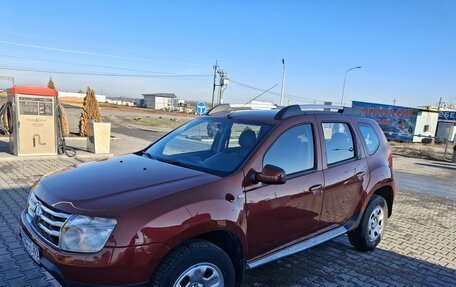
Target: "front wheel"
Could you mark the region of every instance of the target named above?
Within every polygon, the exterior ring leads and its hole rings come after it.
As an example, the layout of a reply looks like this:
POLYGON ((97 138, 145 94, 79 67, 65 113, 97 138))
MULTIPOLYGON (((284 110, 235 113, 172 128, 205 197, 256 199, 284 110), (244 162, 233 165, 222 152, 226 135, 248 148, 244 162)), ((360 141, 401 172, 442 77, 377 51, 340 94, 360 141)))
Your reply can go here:
POLYGON ((365 211, 358 227, 348 233, 348 237, 351 244, 360 251, 369 251, 374 249, 380 242, 386 227, 388 218, 388 209, 387 204, 384 198, 377 195, 373 195, 365 211))
POLYGON ((235 286, 235 273, 233 265, 229 256, 221 249, 217 246, 209 242, 202 240, 192 240, 177 248, 170 253, 164 260, 157 269, 151 283, 150 287, 231 287, 235 286))

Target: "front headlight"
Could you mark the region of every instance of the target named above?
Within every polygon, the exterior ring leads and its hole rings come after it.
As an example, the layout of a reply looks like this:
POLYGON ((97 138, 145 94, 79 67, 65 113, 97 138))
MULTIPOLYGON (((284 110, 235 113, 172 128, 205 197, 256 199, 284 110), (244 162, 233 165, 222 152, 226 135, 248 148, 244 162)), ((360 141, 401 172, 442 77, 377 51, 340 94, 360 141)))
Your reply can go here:
POLYGON ((87 253, 92 253, 100 251, 103 248, 114 229, 117 222, 115 219, 111 219, 96 217, 90 217, 78 215, 72 215, 67 221, 61 230, 59 246, 62 250, 87 253))

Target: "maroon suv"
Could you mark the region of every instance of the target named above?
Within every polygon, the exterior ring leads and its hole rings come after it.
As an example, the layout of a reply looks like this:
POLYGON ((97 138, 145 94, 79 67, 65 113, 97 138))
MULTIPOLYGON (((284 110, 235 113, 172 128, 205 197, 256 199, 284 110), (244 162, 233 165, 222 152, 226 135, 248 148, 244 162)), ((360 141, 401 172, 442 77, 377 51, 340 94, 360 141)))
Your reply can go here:
POLYGON ((347 108, 321 110, 295 105, 276 110, 258 111, 229 111, 226 106, 216 107, 209 113, 178 128, 140 152, 97 162, 87 163, 59 171, 44 177, 32 187, 27 206, 21 217, 21 234, 25 248, 34 260, 45 268, 64 285, 142 285, 168 287, 192 286, 240 286, 244 271, 306 249, 346 233, 353 246, 362 251, 372 250, 379 244, 391 213, 395 191, 392 169, 392 159, 389 145, 376 122, 363 117, 355 110, 347 108))

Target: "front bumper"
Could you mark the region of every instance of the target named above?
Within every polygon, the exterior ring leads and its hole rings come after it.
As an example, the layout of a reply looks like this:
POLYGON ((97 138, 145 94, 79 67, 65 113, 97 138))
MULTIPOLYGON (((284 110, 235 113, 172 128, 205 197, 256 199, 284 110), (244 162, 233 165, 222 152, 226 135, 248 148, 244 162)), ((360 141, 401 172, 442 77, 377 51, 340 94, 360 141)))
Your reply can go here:
POLYGON ((63 251, 58 249, 51 245, 36 232, 26 219, 24 211, 21 215, 21 227, 24 233, 39 247, 40 253, 40 264, 59 281, 64 286, 117 286, 121 285, 130 286, 143 286, 149 282, 153 272, 159 263, 169 251, 169 247, 161 243, 126 247, 104 247, 100 252, 87 254, 63 251))

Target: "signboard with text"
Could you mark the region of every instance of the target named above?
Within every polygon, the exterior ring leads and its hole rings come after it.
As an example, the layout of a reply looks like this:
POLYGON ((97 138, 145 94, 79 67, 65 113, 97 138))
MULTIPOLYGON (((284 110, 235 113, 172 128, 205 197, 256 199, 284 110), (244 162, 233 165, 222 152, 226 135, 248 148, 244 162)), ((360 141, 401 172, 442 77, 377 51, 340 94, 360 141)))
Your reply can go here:
POLYGON ((456 122, 456 111, 454 110, 450 111, 440 111, 439 114, 438 120, 441 121, 445 121, 456 122))
POLYGON ((380 126, 387 138, 392 140, 407 141, 412 141, 415 128, 418 110, 413 108, 372 103, 353 101, 352 103, 352 107, 357 108, 367 117, 375 120, 380 126))

